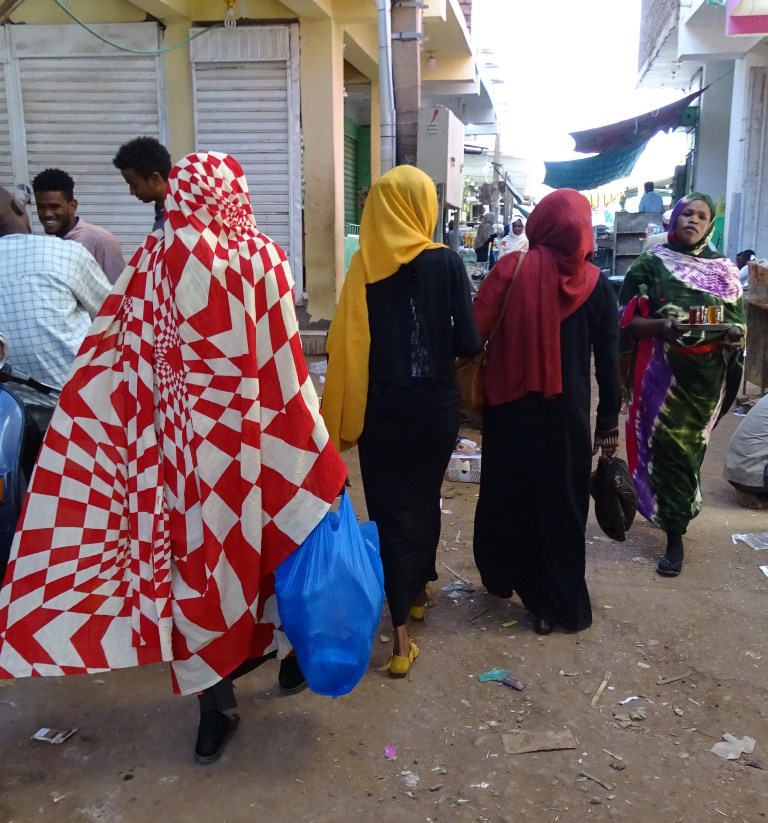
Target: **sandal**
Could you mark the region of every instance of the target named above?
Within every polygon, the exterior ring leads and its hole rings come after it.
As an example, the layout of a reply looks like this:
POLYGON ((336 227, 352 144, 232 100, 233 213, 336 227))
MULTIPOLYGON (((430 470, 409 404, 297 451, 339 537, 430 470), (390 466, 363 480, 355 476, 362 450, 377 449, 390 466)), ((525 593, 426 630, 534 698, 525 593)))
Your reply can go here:
POLYGON ((392 655, 389 662, 388 669, 390 676, 396 678, 402 678, 407 675, 413 662, 419 655, 419 649, 415 643, 411 640, 410 645, 410 651, 408 656, 392 655))

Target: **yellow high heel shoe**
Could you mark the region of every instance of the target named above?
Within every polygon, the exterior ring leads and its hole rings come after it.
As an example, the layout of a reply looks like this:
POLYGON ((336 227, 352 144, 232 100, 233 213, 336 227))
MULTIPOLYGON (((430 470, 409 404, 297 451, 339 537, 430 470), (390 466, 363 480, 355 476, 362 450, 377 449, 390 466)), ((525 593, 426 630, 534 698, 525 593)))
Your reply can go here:
POLYGON ((402 678, 406 676, 413 662, 419 655, 419 649, 415 643, 411 640, 410 645, 410 653, 406 656, 392 655, 389 665, 389 673, 391 677, 398 678, 402 678))

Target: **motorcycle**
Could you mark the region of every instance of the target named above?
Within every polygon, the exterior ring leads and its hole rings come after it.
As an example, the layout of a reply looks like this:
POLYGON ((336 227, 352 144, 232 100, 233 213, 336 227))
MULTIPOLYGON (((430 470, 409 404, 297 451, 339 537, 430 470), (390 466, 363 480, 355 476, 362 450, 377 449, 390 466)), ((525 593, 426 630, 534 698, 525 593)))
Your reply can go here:
POLYGON ((28 484, 41 443, 43 434, 24 406, 18 395, 13 391, 11 384, 26 386, 39 394, 58 397, 60 391, 56 388, 37 380, 29 375, 13 368, 9 360, 9 348, 4 338, 0 334, 0 582, 3 578, 12 543, 28 484))

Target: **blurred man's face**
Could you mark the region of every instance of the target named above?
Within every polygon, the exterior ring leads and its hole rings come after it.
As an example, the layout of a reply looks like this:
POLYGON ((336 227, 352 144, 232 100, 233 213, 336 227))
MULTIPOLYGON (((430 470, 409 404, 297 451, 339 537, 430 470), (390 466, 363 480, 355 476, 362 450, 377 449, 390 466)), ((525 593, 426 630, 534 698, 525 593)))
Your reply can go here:
POLYGON ((77 206, 76 199, 68 200, 62 192, 52 191, 54 192, 35 192, 35 200, 38 217, 47 235, 54 235, 60 237, 64 237, 74 224, 77 206))
POLYGON ((121 173, 130 190, 131 194, 142 202, 147 203, 162 203, 165 195, 166 187, 166 182, 158 172, 152 172, 148 178, 143 177, 133 169, 123 169, 121 173))

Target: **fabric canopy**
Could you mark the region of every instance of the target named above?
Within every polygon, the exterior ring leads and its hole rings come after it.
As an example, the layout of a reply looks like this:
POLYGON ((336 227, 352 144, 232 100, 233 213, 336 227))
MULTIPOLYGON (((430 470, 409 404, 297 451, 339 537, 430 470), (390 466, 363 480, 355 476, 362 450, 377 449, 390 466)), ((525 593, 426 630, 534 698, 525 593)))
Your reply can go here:
POLYGON ((571 133, 575 141, 574 151, 586 153, 598 153, 628 148, 629 144, 645 143, 659 131, 665 131, 676 127, 679 123, 680 113, 706 90, 705 88, 664 107, 615 123, 595 128, 571 133))
POLYGON ((621 150, 609 151, 590 157, 567 161, 545 161, 546 174, 543 183, 555 189, 570 188, 582 191, 595 188, 621 178, 628 176, 647 145, 648 140, 621 150))

